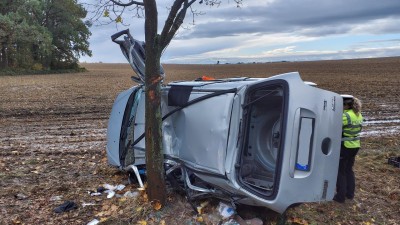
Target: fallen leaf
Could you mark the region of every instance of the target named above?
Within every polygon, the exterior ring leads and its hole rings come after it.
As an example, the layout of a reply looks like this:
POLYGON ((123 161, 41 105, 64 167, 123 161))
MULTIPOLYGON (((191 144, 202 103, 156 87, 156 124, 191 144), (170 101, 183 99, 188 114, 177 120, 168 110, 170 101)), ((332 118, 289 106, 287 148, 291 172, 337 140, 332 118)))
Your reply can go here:
POLYGON ((118 207, 119 206, 113 205, 112 204, 110 211, 114 212, 117 211, 118 207))
POLYGON ((21 221, 17 219, 14 219, 13 222, 13 224, 21 224, 21 221))
POLYGON ((100 212, 96 214, 97 217, 101 217, 105 215, 105 213, 104 212, 100 212))
POLYGON ((159 210, 162 208, 162 204, 161 203, 157 201, 157 203, 156 201, 153 205, 154 210, 158 211, 159 210))
POLYGON ((196 219, 197 222, 204 222, 204 220, 202 216, 198 216, 196 219))
POLYGON ((206 207, 209 203, 209 201, 205 201, 201 203, 200 206, 197 207, 197 210, 198 214, 203 214, 203 210, 205 206, 206 207))
POLYGON ((146 193, 144 193, 143 196, 143 200, 146 202, 148 202, 148 197, 146 193))
POLYGON ((139 221, 136 223, 139 225, 147 225, 147 222, 143 220, 139 221))
POLYGON ((289 222, 295 223, 301 225, 308 225, 308 222, 306 220, 299 218, 295 218, 297 217, 290 219, 289 218, 289 222))
POLYGON ((110 207, 110 205, 103 205, 102 210, 104 210, 104 211, 109 209, 110 207))

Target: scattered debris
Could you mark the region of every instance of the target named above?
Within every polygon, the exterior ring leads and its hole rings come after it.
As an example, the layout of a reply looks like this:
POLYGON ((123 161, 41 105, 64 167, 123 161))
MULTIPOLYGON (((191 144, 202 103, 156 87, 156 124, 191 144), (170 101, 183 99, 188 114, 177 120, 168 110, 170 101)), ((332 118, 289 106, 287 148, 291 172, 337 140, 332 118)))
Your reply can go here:
POLYGON ((19 200, 23 200, 28 198, 29 197, 21 193, 17 193, 19 194, 15 194, 14 197, 19 200))
POLYGON ((97 188, 96 191, 89 190, 88 193, 89 194, 92 196, 99 196, 103 194, 101 193, 107 193, 107 198, 111 198, 115 196, 118 197, 122 197, 122 195, 118 194, 116 194, 116 191, 122 191, 126 186, 122 184, 120 184, 116 186, 108 184, 104 184, 104 185, 97 188))
POLYGON ((116 187, 112 185, 108 184, 104 184, 103 187, 107 190, 115 190, 116 187))
POLYGON ((222 202, 220 202, 218 208, 218 210, 220 214, 223 218, 223 219, 227 219, 228 218, 235 214, 235 211, 233 207, 229 205, 222 202))
POLYGON ((134 165, 130 165, 127 170, 131 170, 133 171, 140 186, 139 190, 144 190, 144 187, 143 182, 140 176, 140 174, 145 174, 145 171, 141 170, 139 172, 139 169, 134 165))
POLYGON ((99 196, 103 193, 97 192, 90 192, 92 193, 89 192, 91 196, 99 196))
POLYGON ((123 196, 123 197, 132 198, 139 196, 139 192, 135 192, 127 191, 123 196))
POLYGON ((83 208, 87 206, 92 206, 97 205, 99 204, 91 203, 84 203, 86 202, 82 203, 82 206, 83 208))
POLYGON ((63 196, 59 195, 61 196, 52 196, 50 199, 50 201, 60 201, 61 200, 63 196))
POLYGON ((87 224, 88 225, 95 225, 99 223, 100 221, 96 219, 94 219, 87 224))
POLYGON ((263 225, 263 221, 261 219, 257 218, 250 219, 246 220, 242 219, 239 215, 235 215, 234 217, 222 223, 222 225, 263 225))
POLYGON ((108 184, 104 184, 103 187, 107 190, 116 191, 120 191, 124 189, 125 187, 125 185, 121 184, 120 184, 116 186, 115 186, 108 184))
POLYGON ((108 193, 107 198, 111 198, 114 197, 115 193, 115 192, 111 190, 108 190, 104 192, 107 193, 108 193))
POLYGON ((202 214, 204 207, 206 207, 209 203, 209 201, 205 201, 203 202, 198 206, 197 207, 197 212, 198 214, 202 214))
POLYGON ((69 211, 75 209, 79 208, 78 207, 76 203, 71 201, 67 201, 65 202, 61 205, 55 208, 54 211, 56 213, 60 213, 69 211))
POLYGON ((233 219, 231 219, 223 223, 221 224, 223 225, 240 225, 240 223, 239 223, 235 220, 233 219))
POLYGON ((106 189, 102 186, 101 186, 97 188, 97 192, 101 193, 105 191, 106 189))
POLYGON ((115 190, 118 191, 122 191, 126 186, 122 184, 120 184, 116 186, 115 190))
POLYGON ((392 157, 388 158, 388 164, 393 165, 395 167, 399 167, 400 169, 400 157, 392 157))

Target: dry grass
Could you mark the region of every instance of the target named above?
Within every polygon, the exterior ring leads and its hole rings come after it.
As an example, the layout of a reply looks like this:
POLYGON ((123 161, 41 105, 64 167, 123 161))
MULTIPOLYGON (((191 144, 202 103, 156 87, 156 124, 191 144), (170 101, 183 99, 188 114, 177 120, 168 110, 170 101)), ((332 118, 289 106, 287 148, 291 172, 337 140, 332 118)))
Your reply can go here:
MULTIPOLYGON (((114 100, 117 94, 133 85, 129 77, 134 74, 128 64, 83 64, 89 71, 84 73, 68 74, 20 76, 0 76, 0 188, 0 224, 84 224, 95 218, 108 218, 108 224, 135 224, 139 220, 148 220, 155 224, 164 221, 168 224, 199 224, 193 216, 191 208, 181 196, 170 195, 168 205, 160 211, 154 211, 142 199, 122 201, 116 198, 92 197, 87 194, 87 190, 92 190, 105 183, 116 184, 126 182, 126 176, 107 166, 105 155, 105 140, 107 121, 114 100), (65 200, 73 200, 79 205, 78 209, 61 215, 55 214, 51 211, 65 200), (20 201, 13 196, 20 193, 25 194, 28 198, 20 201), (62 201, 51 201, 50 197, 62 195, 62 201), (82 203, 95 203, 94 206, 82 207, 82 203)), ((317 83, 319 87, 341 93, 347 93, 360 97, 364 104, 364 114, 367 119, 399 119, 400 85, 400 57, 391 58, 356 60, 228 65, 164 65, 167 75, 167 82, 175 80, 190 80, 205 75, 218 78, 244 76, 265 77, 286 72, 299 71, 303 79, 317 83)), ((292 223, 329 224, 395 224, 400 221, 399 186, 400 173, 398 169, 386 164, 387 157, 400 154, 398 124, 388 124, 396 130, 389 134, 370 136, 363 138, 363 148, 356 160, 357 193, 355 201, 340 205, 332 202, 320 204, 304 204, 288 211, 288 218, 292 223)), ((259 216, 267 224, 275 223, 277 215, 268 210, 248 207, 241 207, 240 212, 243 217, 259 216)), ((215 204, 210 204, 206 212, 212 215, 215 204)), ((212 220, 204 216, 204 223, 212 224, 212 220)), ((135 186, 129 185, 126 190, 135 190, 135 186)))

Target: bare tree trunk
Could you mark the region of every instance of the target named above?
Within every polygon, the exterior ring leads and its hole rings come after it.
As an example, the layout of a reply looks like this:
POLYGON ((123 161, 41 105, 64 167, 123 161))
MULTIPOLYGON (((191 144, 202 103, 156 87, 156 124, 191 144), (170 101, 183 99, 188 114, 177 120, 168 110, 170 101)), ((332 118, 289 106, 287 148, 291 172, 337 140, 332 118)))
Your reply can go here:
POLYGON ((150 201, 159 201, 163 206, 166 199, 166 190, 165 186, 163 162, 164 158, 162 148, 162 135, 161 94, 160 90, 161 86, 160 65, 160 59, 161 53, 159 45, 159 37, 157 34, 157 23, 158 19, 156 1, 154 0, 144 0, 145 8, 145 25, 146 47, 146 74, 145 78, 146 94, 145 116, 146 142, 146 166, 148 182, 147 193, 150 201))

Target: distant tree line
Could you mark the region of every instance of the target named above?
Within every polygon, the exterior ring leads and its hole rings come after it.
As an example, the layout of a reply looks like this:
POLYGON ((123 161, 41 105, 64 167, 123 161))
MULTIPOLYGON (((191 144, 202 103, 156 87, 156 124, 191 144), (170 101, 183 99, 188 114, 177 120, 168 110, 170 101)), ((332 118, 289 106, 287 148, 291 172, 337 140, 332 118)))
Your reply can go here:
POLYGON ((90 24, 83 21, 86 16, 87 12, 76 0, 0 0, 0 68, 20 68, 37 70, 60 69, 73 69, 78 68, 78 60, 80 56, 87 55, 91 56, 88 39, 91 34, 88 28, 90 24))

